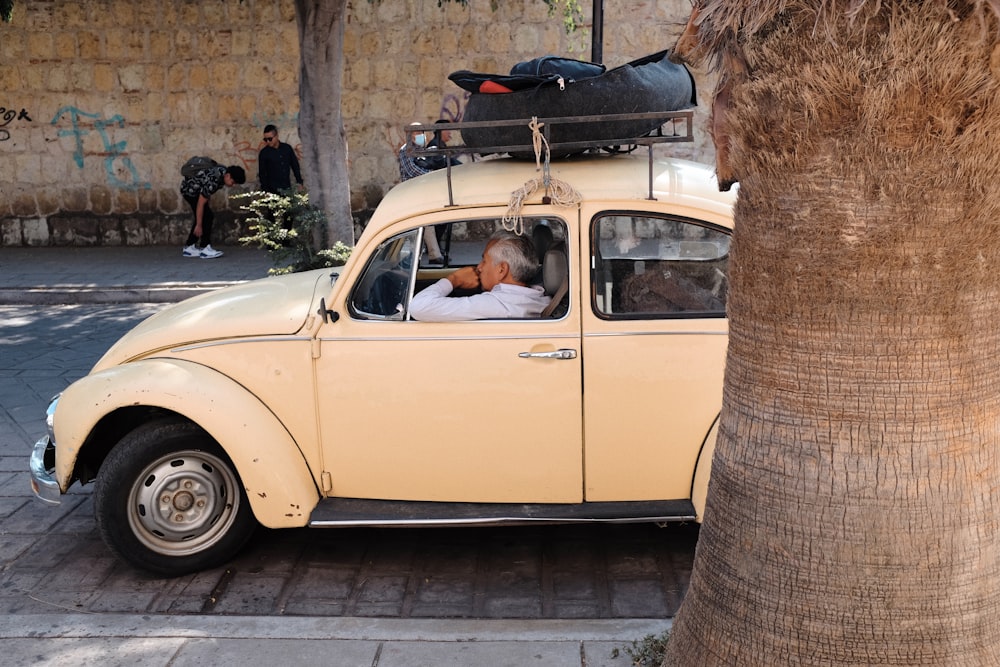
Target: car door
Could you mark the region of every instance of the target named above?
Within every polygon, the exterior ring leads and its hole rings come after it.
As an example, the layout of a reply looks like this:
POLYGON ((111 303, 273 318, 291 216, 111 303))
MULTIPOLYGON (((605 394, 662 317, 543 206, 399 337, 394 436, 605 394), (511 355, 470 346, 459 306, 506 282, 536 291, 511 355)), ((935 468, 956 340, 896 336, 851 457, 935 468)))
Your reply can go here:
MULTIPOLYGON (((463 262, 458 242, 452 247, 449 268, 431 266, 421 257, 421 234, 433 232, 432 223, 460 223, 467 229, 496 226, 503 211, 491 217, 418 218, 389 228, 367 245, 368 256, 343 278, 332 304, 340 319, 321 325, 315 371, 327 495, 343 497, 481 503, 564 503, 582 501, 582 458, 580 330, 578 306, 571 300, 568 314, 545 319, 471 321, 446 323, 418 322, 408 317, 407 304, 414 290, 444 276, 457 264, 476 265, 486 239, 470 244, 463 262)), ((534 226, 553 224, 575 258, 579 244, 566 221, 543 209, 525 218, 525 231, 530 234, 534 226)), ((570 261, 571 292, 580 285, 577 261, 570 261)))
POLYGON ((675 499, 689 499, 697 456, 720 410, 728 328, 725 317, 729 232, 725 227, 686 217, 642 211, 602 211, 592 215, 585 258, 590 265, 590 302, 583 306, 583 327, 586 500, 591 501, 675 499))

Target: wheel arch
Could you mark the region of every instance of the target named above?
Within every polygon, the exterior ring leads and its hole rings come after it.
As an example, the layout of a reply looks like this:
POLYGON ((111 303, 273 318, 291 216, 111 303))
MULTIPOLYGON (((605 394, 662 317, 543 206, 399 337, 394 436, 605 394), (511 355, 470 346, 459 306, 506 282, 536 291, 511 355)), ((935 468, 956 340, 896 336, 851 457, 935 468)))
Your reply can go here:
POLYGON ((697 519, 699 523, 703 520, 712 462, 717 440, 719 424, 719 418, 717 415, 701 447, 692 481, 691 500, 696 512, 697 519))
POLYGON ((69 386, 59 399, 54 420, 57 448, 55 477, 64 493, 76 476, 83 481, 91 480, 109 451, 126 432, 150 419, 175 414, 197 424, 216 440, 233 462, 245 489, 255 516, 260 523, 271 528, 305 526, 320 497, 314 478, 298 445, 281 422, 254 394, 231 378, 201 364, 175 359, 149 359, 107 369, 87 376, 69 386))

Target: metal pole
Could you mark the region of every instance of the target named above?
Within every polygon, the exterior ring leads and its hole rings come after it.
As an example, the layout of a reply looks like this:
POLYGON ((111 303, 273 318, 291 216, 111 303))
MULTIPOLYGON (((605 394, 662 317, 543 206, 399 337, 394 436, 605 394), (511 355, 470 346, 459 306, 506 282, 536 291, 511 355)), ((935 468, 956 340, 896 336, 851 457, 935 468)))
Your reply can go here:
POLYGON ((592 40, 592 47, 591 62, 598 63, 602 63, 603 59, 603 0, 593 0, 592 40))

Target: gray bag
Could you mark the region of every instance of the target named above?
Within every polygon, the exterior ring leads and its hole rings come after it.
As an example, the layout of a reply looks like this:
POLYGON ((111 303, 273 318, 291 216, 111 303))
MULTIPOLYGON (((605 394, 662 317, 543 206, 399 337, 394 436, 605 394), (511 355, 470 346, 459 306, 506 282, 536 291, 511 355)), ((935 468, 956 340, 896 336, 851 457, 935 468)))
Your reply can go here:
POLYGON ((205 169, 218 166, 217 162, 209 157, 201 156, 194 156, 187 161, 181 168, 181 175, 185 178, 192 178, 205 169))

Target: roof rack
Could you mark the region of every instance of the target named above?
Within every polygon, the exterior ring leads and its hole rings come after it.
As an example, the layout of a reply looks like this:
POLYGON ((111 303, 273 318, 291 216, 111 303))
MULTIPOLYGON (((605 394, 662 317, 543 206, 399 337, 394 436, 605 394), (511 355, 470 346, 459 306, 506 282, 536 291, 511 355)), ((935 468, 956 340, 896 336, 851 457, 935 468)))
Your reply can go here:
MULTIPOLYGON (((653 157, 652 146, 659 144, 693 142, 693 110, 653 112, 563 117, 539 117, 526 119, 462 122, 444 124, 412 124, 404 127, 406 139, 405 148, 407 154, 415 156, 451 156, 475 154, 536 153, 533 144, 481 146, 451 145, 444 148, 421 148, 412 141, 415 135, 441 130, 454 131, 476 128, 523 127, 535 122, 541 123, 541 131, 551 152, 557 153, 610 152, 619 152, 622 146, 646 146, 648 150, 649 173, 648 186, 648 199, 653 200, 653 157), (661 121, 655 130, 641 136, 553 143, 549 140, 553 126, 600 122, 604 123, 621 121, 661 121)), ((447 166, 448 206, 454 206, 451 172, 452 166, 449 160, 447 166)))

